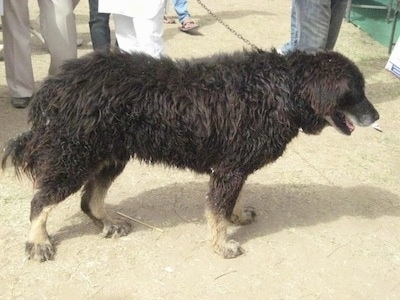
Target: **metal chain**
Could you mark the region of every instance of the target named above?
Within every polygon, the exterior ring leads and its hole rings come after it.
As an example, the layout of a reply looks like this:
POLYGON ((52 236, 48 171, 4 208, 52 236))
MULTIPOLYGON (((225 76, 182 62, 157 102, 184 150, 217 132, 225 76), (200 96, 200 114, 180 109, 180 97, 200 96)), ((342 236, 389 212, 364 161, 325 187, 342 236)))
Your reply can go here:
POLYGON ((247 39, 242 36, 242 35, 232 28, 227 24, 223 21, 215 14, 200 0, 196 0, 199 5, 204 9, 218 22, 222 25, 229 31, 240 39, 245 43, 255 49, 260 49, 256 45, 252 43, 247 39))

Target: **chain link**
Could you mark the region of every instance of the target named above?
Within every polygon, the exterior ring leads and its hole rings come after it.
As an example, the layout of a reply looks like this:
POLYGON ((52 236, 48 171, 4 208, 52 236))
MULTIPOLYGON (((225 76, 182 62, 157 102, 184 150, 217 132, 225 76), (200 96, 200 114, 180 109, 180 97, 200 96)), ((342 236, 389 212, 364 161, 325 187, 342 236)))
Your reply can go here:
POLYGON ((247 39, 242 36, 242 35, 232 28, 227 24, 223 21, 215 14, 200 0, 196 0, 199 5, 204 9, 218 22, 222 25, 229 31, 236 36, 245 43, 251 47, 255 49, 260 49, 256 45, 252 43, 247 39))

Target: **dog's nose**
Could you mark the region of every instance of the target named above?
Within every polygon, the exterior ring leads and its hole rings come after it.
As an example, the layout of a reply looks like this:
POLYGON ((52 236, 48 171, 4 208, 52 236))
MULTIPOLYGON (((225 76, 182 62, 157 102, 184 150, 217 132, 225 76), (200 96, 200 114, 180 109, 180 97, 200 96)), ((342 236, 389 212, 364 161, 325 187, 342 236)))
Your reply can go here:
POLYGON ((365 109, 365 113, 361 121, 364 125, 364 126, 368 126, 372 124, 378 120, 379 118, 380 117, 378 112, 372 104, 368 100, 363 102, 362 107, 363 105, 365 109))
POLYGON ((374 115, 373 114, 374 121, 377 121, 380 117, 379 113, 377 113, 379 112, 375 110, 374 115))
POLYGON ((376 109, 373 107, 371 107, 369 112, 363 116, 360 120, 360 122, 362 125, 363 126, 368 126, 372 124, 378 120, 380 116, 376 109))

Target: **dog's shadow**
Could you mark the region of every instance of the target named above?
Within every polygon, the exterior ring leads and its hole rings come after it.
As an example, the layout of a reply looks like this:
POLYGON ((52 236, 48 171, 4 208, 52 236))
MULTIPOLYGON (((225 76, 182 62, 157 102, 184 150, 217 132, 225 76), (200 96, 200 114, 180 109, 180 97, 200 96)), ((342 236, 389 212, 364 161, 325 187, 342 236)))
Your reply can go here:
MULTIPOLYGON (((345 216, 352 216, 373 219, 384 216, 400 216, 400 200, 398 196, 383 189, 367 186, 359 186, 346 188, 323 185, 271 185, 249 184, 244 188, 242 195, 244 206, 248 205, 254 207, 257 213, 256 220, 253 224, 241 227, 233 235, 241 242, 261 236, 268 235, 289 228, 313 226, 318 224, 331 222, 345 216)), ((174 227, 184 223, 197 223, 206 225, 204 214, 205 198, 208 187, 207 183, 186 183, 184 184, 177 184, 146 191, 134 197, 127 198, 117 205, 107 205, 107 210, 114 216, 120 212, 162 229, 174 227)), ((86 234, 97 234, 101 231, 80 211, 73 217, 79 219, 78 224, 65 226, 57 231, 54 237, 57 243, 86 234)), ((134 228, 132 234, 139 230, 148 230, 146 227, 133 223, 134 228)))

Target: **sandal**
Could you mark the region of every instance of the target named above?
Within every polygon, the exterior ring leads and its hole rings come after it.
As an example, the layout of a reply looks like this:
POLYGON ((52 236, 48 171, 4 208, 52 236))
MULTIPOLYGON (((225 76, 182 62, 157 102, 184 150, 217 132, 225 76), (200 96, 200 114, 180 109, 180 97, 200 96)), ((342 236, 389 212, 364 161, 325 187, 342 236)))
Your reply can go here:
POLYGON ((187 18, 187 19, 183 21, 182 25, 179 29, 184 32, 188 32, 193 30, 199 27, 199 25, 194 22, 191 18, 187 18))
POLYGON ((164 15, 164 19, 163 20, 164 24, 174 24, 176 23, 174 19, 167 17, 169 16, 164 15))

